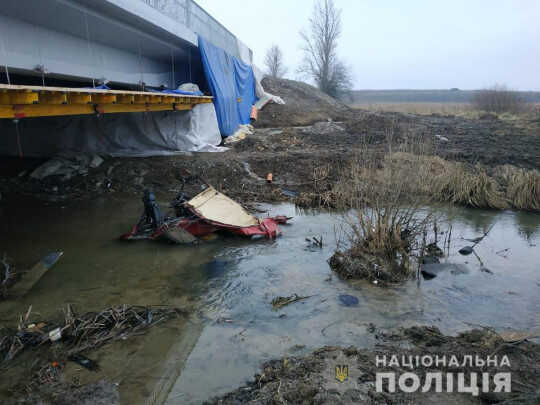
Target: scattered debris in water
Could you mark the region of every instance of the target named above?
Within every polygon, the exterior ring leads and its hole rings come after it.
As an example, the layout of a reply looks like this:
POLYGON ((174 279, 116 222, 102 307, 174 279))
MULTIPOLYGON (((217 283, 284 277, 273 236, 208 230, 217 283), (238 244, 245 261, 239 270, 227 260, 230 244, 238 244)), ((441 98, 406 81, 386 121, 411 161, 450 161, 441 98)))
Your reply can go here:
POLYGON ((311 245, 309 246, 314 246, 322 249, 323 247, 323 239, 322 234, 318 239, 315 237, 308 238, 304 239, 311 245))
POLYGON ((60 321, 47 321, 31 322, 32 306, 21 319, 16 329, 6 329, 0 332, 0 371, 9 366, 9 362, 28 348, 39 346, 42 350, 48 348, 57 341, 61 341, 63 345, 54 347, 55 356, 60 359, 97 348, 109 342, 117 340, 123 340, 131 336, 139 335, 159 323, 186 314, 181 309, 168 307, 148 307, 123 305, 108 308, 98 313, 90 312, 79 315, 68 305, 64 312, 64 318, 60 321))
POLYGON ((91 371, 92 371, 96 372, 100 370, 98 363, 93 360, 92 360, 81 354, 73 354, 68 356, 68 360, 69 360, 78 364, 82 366, 91 371))
POLYGON ((351 295, 343 294, 338 296, 339 300, 344 306, 350 307, 353 306, 357 306, 359 303, 359 301, 357 297, 351 295))
POLYGON ((290 304, 299 301, 304 300, 311 297, 312 296, 299 296, 296 294, 293 295, 288 297, 283 297, 279 296, 273 299, 271 302, 272 305, 274 310, 277 310, 290 304))
POLYGON ((26 295, 41 278, 62 256, 64 252, 54 252, 47 255, 37 263, 28 271, 23 273, 22 277, 14 284, 8 292, 9 297, 21 297, 26 295))
POLYGON ((247 212, 242 206, 209 185, 205 183, 202 191, 193 198, 189 198, 181 191, 171 204, 172 211, 163 215, 157 203, 154 193, 150 190, 145 190, 143 198, 144 212, 139 221, 129 233, 122 235, 119 239, 126 240, 149 239, 164 239, 178 243, 194 243, 201 238, 218 231, 222 231, 243 236, 265 236, 269 238, 275 238, 281 233, 277 224, 285 224, 291 218, 283 216, 267 217, 260 220, 247 212))

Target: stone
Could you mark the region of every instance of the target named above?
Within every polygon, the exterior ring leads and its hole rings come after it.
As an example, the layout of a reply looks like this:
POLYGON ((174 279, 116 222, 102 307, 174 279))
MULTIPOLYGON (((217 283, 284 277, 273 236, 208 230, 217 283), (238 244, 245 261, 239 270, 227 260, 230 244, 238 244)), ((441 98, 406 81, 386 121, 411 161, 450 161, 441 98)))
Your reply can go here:
POLYGON ((448 272, 453 275, 458 275, 465 274, 469 273, 468 269, 464 266, 458 264, 446 263, 435 263, 431 264, 426 264, 421 266, 421 272, 425 280, 430 280, 445 272, 448 272))
POLYGON ((93 155, 89 164, 90 167, 92 168, 96 168, 100 166, 104 161, 99 155, 93 155))
POLYGON ((61 159, 53 158, 44 163, 34 170, 29 176, 34 179, 41 180, 49 176, 57 174, 61 170, 65 163, 61 159))
POLYGON ((357 306, 359 303, 359 301, 357 297, 351 295, 343 294, 338 296, 339 300, 343 305, 348 307, 353 306, 357 306))

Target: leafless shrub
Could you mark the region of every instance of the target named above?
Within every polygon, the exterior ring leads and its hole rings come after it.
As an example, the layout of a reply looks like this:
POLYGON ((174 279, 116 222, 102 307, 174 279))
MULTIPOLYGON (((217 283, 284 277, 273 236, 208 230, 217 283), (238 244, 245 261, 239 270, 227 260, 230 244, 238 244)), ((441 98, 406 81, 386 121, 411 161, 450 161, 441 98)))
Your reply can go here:
POLYGON ((519 94, 519 93, 510 89, 504 85, 495 85, 493 87, 477 91, 473 98, 472 102, 474 107, 479 110, 497 113, 511 112, 515 113, 523 110, 525 105, 525 101, 519 94))

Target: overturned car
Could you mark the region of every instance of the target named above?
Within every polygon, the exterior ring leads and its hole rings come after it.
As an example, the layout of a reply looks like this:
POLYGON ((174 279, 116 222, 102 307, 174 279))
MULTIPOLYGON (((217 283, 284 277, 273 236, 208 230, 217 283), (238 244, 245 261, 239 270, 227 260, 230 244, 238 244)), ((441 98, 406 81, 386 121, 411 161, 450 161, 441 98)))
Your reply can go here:
POLYGON ((163 215, 152 190, 145 190, 143 198, 144 211, 138 223, 134 225, 130 232, 121 236, 121 240, 156 239, 165 239, 177 243, 194 243, 200 238, 219 231, 250 237, 256 235, 264 236, 268 238, 275 238, 281 233, 277 224, 284 224, 292 218, 284 216, 267 217, 260 219, 250 214, 239 204, 209 185, 204 185, 204 190, 192 198, 187 198, 182 191, 172 202, 170 213, 163 215))

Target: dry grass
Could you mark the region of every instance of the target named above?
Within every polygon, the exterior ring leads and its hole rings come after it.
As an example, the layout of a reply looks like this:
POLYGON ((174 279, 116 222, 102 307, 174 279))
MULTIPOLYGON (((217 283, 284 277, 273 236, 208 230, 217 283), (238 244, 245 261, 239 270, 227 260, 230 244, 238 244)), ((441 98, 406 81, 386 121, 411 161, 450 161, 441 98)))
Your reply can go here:
POLYGON ((427 102, 403 102, 399 103, 358 103, 351 106, 353 108, 377 112, 390 112, 405 113, 421 115, 429 115, 433 114, 448 115, 471 119, 479 119, 486 116, 489 113, 501 120, 511 122, 519 126, 527 127, 533 122, 540 120, 540 103, 528 103, 523 105, 519 111, 504 111, 496 113, 476 108, 471 103, 427 102))
POLYGON ((438 202, 443 202, 477 208, 504 209, 512 208, 521 210, 540 211, 540 172, 536 170, 526 170, 507 165, 492 169, 479 165, 473 166, 465 163, 448 161, 436 156, 401 152, 388 153, 380 161, 365 151, 342 172, 339 181, 324 190, 301 194, 296 202, 302 207, 347 208, 356 208, 378 204, 383 201, 396 201, 397 195, 401 205, 422 203, 427 204, 438 202))
POLYGON ((513 207, 517 209, 523 210, 540 211, 540 172, 537 170, 525 170, 508 165, 497 167, 494 172, 494 176, 504 187, 506 191, 506 197, 513 207))
POLYGON ((424 115, 436 114, 447 115, 462 115, 470 113, 472 111, 472 107, 470 103, 428 102, 409 102, 387 103, 357 103, 351 106, 353 108, 379 112, 394 112, 415 114, 424 115))

